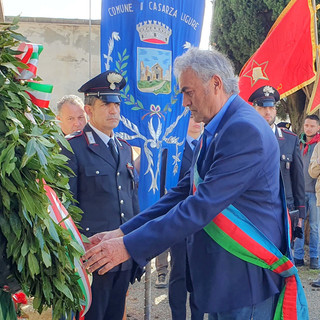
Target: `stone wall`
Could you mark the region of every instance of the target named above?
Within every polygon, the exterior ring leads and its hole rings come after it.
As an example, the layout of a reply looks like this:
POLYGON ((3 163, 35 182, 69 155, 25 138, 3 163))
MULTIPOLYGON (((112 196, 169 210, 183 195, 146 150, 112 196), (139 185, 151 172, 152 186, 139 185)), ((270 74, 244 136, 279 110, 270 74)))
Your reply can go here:
MULTIPOLYGON (((89 43, 89 24, 88 20, 74 20, 62 19, 40 18, 25 18, 21 17, 20 19, 18 32, 24 35, 32 43, 42 44, 44 48, 40 55, 38 69, 38 75, 43 79, 42 83, 53 84, 53 92, 50 106, 54 109, 58 100, 64 95, 69 94, 75 94, 83 98, 83 94, 77 92, 80 86, 90 78, 89 61, 89 53, 91 48, 91 77, 100 73, 100 20, 95 20, 91 22, 91 40, 89 43)), ((6 17, 6 22, 12 20, 12 17, 6 17)))

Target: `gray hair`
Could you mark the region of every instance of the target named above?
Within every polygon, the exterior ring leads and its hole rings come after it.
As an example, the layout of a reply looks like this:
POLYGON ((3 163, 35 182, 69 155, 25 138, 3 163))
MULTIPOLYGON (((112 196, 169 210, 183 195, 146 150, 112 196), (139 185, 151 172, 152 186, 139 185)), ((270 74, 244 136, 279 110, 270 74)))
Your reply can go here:
POLYGON ((84 109, 84 104, 81 98, 75 95, 65 95, 58 101, 56 109, 57 110, 57 114, 60 114, 63 104, 68 103, 78 106, 82 109, 84 109))
POLYGON ((85 105, 88 105, 93 106, 96 100, 99 100, 99 98, 95 96, 91 95, 85 95, 84 102, 85 100, 85 105))
POLYGON ((176 58, 174 64, 174 73, 178 80, 182 72, 189 68, 196 72, 197 76, 205 83, 209 81, 214 75, 220 76, 223 82, 225 92, 228 94, 234 94, 239 92, 238 81, 238 77, 235 76, 233 67, 230 60, 221 53, 216 50, 201 50, 192 46, 189 50, 182 55, 176 58))

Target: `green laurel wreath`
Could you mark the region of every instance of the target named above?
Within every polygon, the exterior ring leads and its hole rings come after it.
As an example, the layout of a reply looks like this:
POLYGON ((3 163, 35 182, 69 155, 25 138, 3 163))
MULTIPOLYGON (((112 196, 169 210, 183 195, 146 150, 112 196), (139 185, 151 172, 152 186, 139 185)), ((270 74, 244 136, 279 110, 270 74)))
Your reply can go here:
POLYGON ((43 181, 52 187, 75 221, 79 221, 81 210, 72 205, 72 197, 68 189, 68 177, 70 170, 66 164, 67 158, 60 154, 59 141, 65 148, 71 149, 55 121, 55 117, 50 109, 40 109, 31 102, 29 96, 24 92, 25 86, 24 81, 15 80, 18 73, 18 68, 26 68, 27 66, 18 61, 15 56, 20 53, 14 49, 23 41, 27 41, 23 36, 15 31, 18 27, 18 18, 11 23, 0 23, 0 194, 1 198, 0 211, 0 232, 5 240, 5 250, 4 254, 10 265, 11 277, 15 277, 24 292, 29 296, 34 297, 33 306, 40 314, 46 308, 53 306, 53 319, 59 319, 62 314, 67 314, 69 318, 72 311, 80 310, 80 306, 83 295, 77 282, 78 278, 73 267, 70 262, 75 258, 79 259, 83 253, 81 247, 71 239, 69 232, 53 222, 48 213, 49 202, 43 187, 43 181), (35 125, 24 116, 26 112, 32 114, 35 120, 35 125))

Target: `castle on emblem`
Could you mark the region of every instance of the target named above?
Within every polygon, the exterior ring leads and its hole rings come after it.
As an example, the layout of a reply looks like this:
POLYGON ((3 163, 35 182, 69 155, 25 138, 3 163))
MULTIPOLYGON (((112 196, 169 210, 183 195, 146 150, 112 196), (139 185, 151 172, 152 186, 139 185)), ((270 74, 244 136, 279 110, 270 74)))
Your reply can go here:
POLYGON ((169 27, 162 23, 158 21, 144 21, 142 24, 142 22, 137 25, 136 28, 139 34, 140 39, 141 41, 156 44, 168 44, 172 31, 169 27))

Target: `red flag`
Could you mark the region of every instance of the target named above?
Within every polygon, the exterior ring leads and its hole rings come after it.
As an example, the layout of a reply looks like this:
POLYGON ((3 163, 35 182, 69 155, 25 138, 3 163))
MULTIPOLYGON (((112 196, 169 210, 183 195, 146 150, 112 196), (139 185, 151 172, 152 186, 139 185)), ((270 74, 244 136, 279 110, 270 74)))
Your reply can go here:
POLYGON ((289 95, 315 80, 315 71, 314 62, 316 54, 316 43, 314 26, 312 0, 291 0, 275 22, 264 41, 258 49, 246 63, 240 73, 239 79, 240 95, 244 100, 248 101, 249 96, 257 89, 265 85, 271 85, 279 91, 281 98, 289 95))

